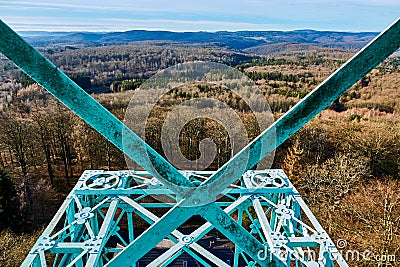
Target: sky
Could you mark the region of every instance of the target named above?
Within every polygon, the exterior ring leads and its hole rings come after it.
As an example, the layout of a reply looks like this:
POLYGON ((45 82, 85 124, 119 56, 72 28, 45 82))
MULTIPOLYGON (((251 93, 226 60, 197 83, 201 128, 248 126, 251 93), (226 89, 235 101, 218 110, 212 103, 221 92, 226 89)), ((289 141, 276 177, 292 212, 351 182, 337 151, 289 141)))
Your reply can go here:
POLYGON ((199 0, 195 1, 161 0, 71 0, 67 1, 57 0, 0 0, 0 19, 18 31, 30 30, 51 31, 92 31, 96 32, 117 31, 123 31, 137 29, 179 31, 218 31, 225 30, 229 31, 248 30, 291 30, 304 29, 346 31, 354 32, 365 31, 382 31, 394 21, 400 17, 400 0, 308 0, 304 1, 288 0, 199 0))

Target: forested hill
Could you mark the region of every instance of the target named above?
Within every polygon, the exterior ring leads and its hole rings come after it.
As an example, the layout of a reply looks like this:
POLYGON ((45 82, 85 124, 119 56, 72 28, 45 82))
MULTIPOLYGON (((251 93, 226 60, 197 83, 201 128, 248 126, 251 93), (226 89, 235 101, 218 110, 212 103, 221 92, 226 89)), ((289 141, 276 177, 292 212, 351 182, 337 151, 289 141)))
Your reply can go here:
POLYGON ((347 49, 359 49, 378 34, 374 32, 363 32, 359 33, 324 31, 306 30, 284 31, 245 31, 229 32, 225 31, 213 32, 180 32, 158 31, 132 30, 133 31, 119 32, 96 33, 90 32, 50 32, 30 31, 20 32, 32 45, 39 46, 75 44, 90 46, 113 44, 123 44, 139 41, 152 41, 159 40, 189 43, 217 43, 224 46, 228 46, 240 50, 253 47, 278 43, 298 43, 309 44, 314 46, 347 49))

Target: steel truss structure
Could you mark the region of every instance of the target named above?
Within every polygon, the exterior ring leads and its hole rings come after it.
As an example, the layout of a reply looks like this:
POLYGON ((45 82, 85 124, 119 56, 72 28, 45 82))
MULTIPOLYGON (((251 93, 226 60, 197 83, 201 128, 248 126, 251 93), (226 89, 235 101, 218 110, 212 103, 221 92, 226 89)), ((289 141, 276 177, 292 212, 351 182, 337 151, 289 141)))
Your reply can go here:
POLYGON ((348 266, 282 170, 248 171, 269 154, 382 61, 400 47, 400 18, 384 31, 286 113, 215 172, 180 172, 139 137, 4 23, 0 20, 0 51, 42 86, 139 165, 148 172, 107 172, 89 171, 85 172, 52 221, 25 260, 22 266, 47 266, 47 261, 53 261, 55 266, 101 266, 118 267, 135 265, 154 248, 167 237, 174 245, 151 262, 150 266, 166 266, 182 253, 186 253, 197 259, 201 265, 231 266, 200 245, 201 237, 214 228, 234 244, 234 264, 240 266, 348 266), (197 214, 207 222, 189 234, 180 233, 180 227, 197 214), (135 224, 131 216, 138 216, 150 226, 138 236, 134 235, 135 224), (145 200, 150 196, 163 197, 161 203, 145 200), (129 234, 122 234, 123 222, 129 234), (165 208, 164 214, 154 210, 165 208), (319 255, 309 260, 309 255, 319 255), (246 221, 251 222, 249 227, 245 226, 246 221), (119 245, 111 246, 116 241, 119 245), (49 253, 54 256, 46 258, 49 253))
MULTIPOLYGON (((235 220, 244 227, 248 233, 265 245, 263 250, 259 251, 255 260, 239 247, 235 247, 232 259, 225 261, 214 255, 208 247, 201 246, 197 242, 215 227, 208 221, 189 234, 182 234, 177 228, 166 237, 174 244, 146 264, 150 266, 168 266, 180 255, 185 252, 194 258, 200 266, 256 266, 257 263, 264 262, 278 266, 334 266, 334 260, 341 266, 346 265, 335 246, 311 212, 282 170, 248 171, 242 176, 238 184, 231 185, 215 203, 229 215, 234 215, 235 220)), ((135 224, 134 215, 151 225, 161 220, 160 216, 180 201, 175 194, 146 171, 85 171, 74 188, 64 202, 54 218, 34 246, 22 266, 46 266, 46 262, 52 261, 53 266, 104 266, 129 244, 135 240, 135 224), (128 230, 124 237, 120 232, 121 228, 128 230), (158 200, 169 200, 164 203, 158 200)), ((183 171, 183 175, 196 184, 208 179, 214 172, 197 172, 183 171)), ((130 262, 129 265, 142 266, 137 263, 130 262)))

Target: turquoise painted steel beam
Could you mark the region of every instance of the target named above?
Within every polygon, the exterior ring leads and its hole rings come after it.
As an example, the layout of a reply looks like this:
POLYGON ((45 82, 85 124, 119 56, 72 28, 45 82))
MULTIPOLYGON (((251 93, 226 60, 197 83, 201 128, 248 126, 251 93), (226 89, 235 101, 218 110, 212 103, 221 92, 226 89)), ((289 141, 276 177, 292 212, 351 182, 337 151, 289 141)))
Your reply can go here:
MULTIPOLYGON (((133 207, 140 216, 150 224, 152 224, 160 219, 159 217, 144 208, 143 203, 139 204, 130 198, 126 197, 120 196, 120 199, 124 201, 133 207)), ((210 253, 202 247, 194 242, 198 240, 193 236, 194 240, 189 246, 190 248, 209 259, 211 259, 213 263, 218 263, 219 266, 225 266, 225 263, 211 253, 210 253)), ((178 248, 174 250, 176 251, 170 253, 171 255, 180 249, 184 250, 197 259, 197 256, 192 255, 193 253, 181 242, 179 242, 173 247, 178 248)), ((176 239, 180 240, 184 235, 177 230, 175 230, 171 233, 175 240, 170 239, 175 242, 176 239)), ((152 262, 149 266, 158 266, 167 259, 159 261, 155 263, 156 260, 152 262)), ((228 213, 232 212, 235 204, 229 203, 232 205, 224 211, 228 213)), ((166 254, 162 254, 162 256, 166 256, 166 254)), ((240 200, 239 203, 240 203, 244 200, 240 200)), ((200 257, 198 261, 201 261, 200 257)))
POLYGON ((240 178, 243 173, 257 164, 260 160, 264 158, 323 110, 325 109, 353 85, 400 47, 400 17, 394 23, 381 33, 318 86, 291 109, 245 147, 225 164, 214 174, 206 181, 201 184, 191 195, 208 195, 212 194, 216 196, 231 184, 240 178), (243 166, 244 162, 248 162, 246 166, 243 166), (241 169, 240 173, 236 170, 241 169))
MULTIPOLYGON (((75 190, 76 194, 84 195, 88 196, 100 194, 105 195, 115 194, 122 195, 133 195, 138 194, 136 195, 143 194, 149 195, 156 194, 175 194, 172 190, 165 188, 156 189, 119 189, 105 190, 99 193, 99 191, 95 189, 81 189, 75 190)), ((286 193, 290 192, 290 189, 286 188, 255 188, 252 194, 279 193, 286 193)), ((229 193, 230 194, 239 194, 243 192, 243 190, 238 188, 230 188, 222 191, 221 194, 229 193)))
MULTIPOLYGON (((201 212, 204 216, 205 219, 213 221, 213 227, 223 230, 225 235, 235 241, 241 241, 237 236, 238 231, 244 234, 243 235, 242 240, 254 240, 242 231, 239 231, 241 227, 238 223, 233 220, 229 220, 230 226, 226 228, 227 217, 230 217, 215 202, 202 206, 194 206, 186 207, 182 204, 187 200, 185 198, 171 209, 132 242, 106 265, 108 267, 116 267, 120 266, 126 262, 132 263, 137 261, 147 253, 165 237, 175 229, 187 221, 190 217, 199 213, 201 208, 208 211, 206 212, 201 212), (219 218, 225 219, 220 222, 219 218)), ((245 252, 251 255, 255 255, 252 246, 247 246, 245 242, 239 242, 237 245, 245 252)), ((260 243, 258 242, 255 248, 259 248, 260 243)))
MULTIPOLYGON (((106 237, 109 233, 110 229, 113 226, 112 221, 117 210, 118 200, 114 199, 111 203, 109 207, 106 215, 102 223, 102 225, 99 232, 97 236, 97 238, 101 238, 101 242, 97 249, 100 251, 103 250, 104 247, 107 240, 106 237)), ((86 267, 91 267, 103 265, 99 262, 100 258, 100 253, 95 253, 97 254, 90 254, 86 263, 86 267)))
MULTIPOLYGON (((257 254, 260 250, 264 250, 265 248, 261 243, 246 231, 224 211, 214 203, 212 203, 202 207, 200 211, 198 207, 183 207, 176 206, 152 225, 118 255, 111 260, 106 266, 110 267, 115 266, 120 266, 127 263, 131 264, 136 262, 148 252, 173 230, 181 225, 191 216, 199 213, 216 228, 224 234, 245 252, 255 259, 258 259, 257 254)), ((263 266, 268 262, 260 261, 259 263, 263 266)))
POLYGON ((187 219, 196 214, 197 214, 200 207, 180 207, 178 203, 175 207, 171 209, 145 231, 140 235, 122 251, 107 264, 108 267, 115 266, 124 266, 127 264, 132 264, 136 262, 141 258, 149 251, 154 247, 164 238, 184 223, 187 219))
POLYGON ((168 185, 174 185, 178 194, 183 195, 185 187, 193 187, 193 184, 179 172, 167 161, 118 119, 88 94, 52 63, 48 60, 24 40, 0 19, 0 52, 16 64, 20 68, 53 95, 66 106, 133 160, 158 179, 168 185), (130 143, 123 146, 122 139, 122 134, 130 143))
MULTIPOLYGON (((207 222, 201 226, 189 235, 193 237, 193 242, 197 242, 199 240, 210 231, 214 228, 212 224, 209 222, 207 222)), ((249 201, 250 196, 249 195, 247 196, 241 197, 232 203, 227 207, 223 210, 229 215, 232 214, 236 209, 244 203, 248 201, 249 201)), ((174 251, 178 250, 184 246, 184 244, 183 243, 179 243, 169 249, 170 250, 174 251)), ((165 260, 165 256, 164 254, 159 256, 155 261, 152 262, 156 263, 159 263, 164 261, 165 260)), ((241 220, 239 220, 238 223, 241 224, 241 220)), ((217 261, 213 261, 214 263, 217 261)), ((217 203, 214 204, 218 204, 218 201, 217 203)))
MULTIPOLYGON (((108 237, 114 235, 120 239, 125 246, 127 245, 116 231, 116 227, 119 223, 126 212, 133 212, 138 215, 151 224, 156 221, 160 221, 165 220, 165 217, 161 220, 151 211, 145 208, 142 203, 138 203, 126 196, 118 196, 118 207, 121 211, 111 222, 107 217, 111 218, 114 210, 112 203, 117 200, 114 198, 99 198, 92 203, 82 196, 73 194, 78 190, 74 190, 70 193, 78 206, 82 205, 84 207, 90 205, 92 211, 108 209, 107 213, 102 216, 104 220, 98 235, 94 236, 82 235, 82 240, 79 242, 67 242, 63 233, 70 233, 67 227, 50 236, 44 237, 55 242, 54 244, 46 241, 37 246, 32 249, 32 254, 35 258, 30 257, 29 264, 23 266, 30 266, 36 260, 40 266, 40 261, 44 254, 39 254, 38 249, 42 249, 44 246, 50 248, 44 253, 53 252, 60 253, 63 251, 73 255, 63 263, 72 265, 70 261, 78 263, 82 266, 82 257, 85 253, 85 259, 96 256, 103 255, 108 255, 108 253, 122 253, 122 248, 117 248, 108 246, 101 251, 101 246, 97 241, 93 242, 94 237, 98 239, 102 237, 104 232, 109 232, 108 237), (110 221, 112 225, 103 227, 110 224, 105 221, 110 221), (87 250, 88 244, 92 250, 87 250), (109 207, 103 206, 105 204, 109 204, 109 207), (99 250, 96 252, 92 249, 99 250)), ((217 262, 213 259, 213 255, 205 251, 195 243, 212 228, 216 226, 219 231, 223 233, 228 237, 232 235, 234 236, 233 240, 236 244, 236 252, 246 258, 248 253, 242 253, 238 246, 246 247, 250 245, 249 251, 258 254, 257 250, 251 246, 253 237, 247 238, 251 235, 258 235, 251 231, 243 234, 229 215, 233 212, 239 210, 238 216, 241 217, 241 210, 258 200, 247 194, 237 199, 232 199, 231 205, 218 215, 211 207, 217 203, 209 204, 209 206, 197 207, 200 209, 196 213, 206 217, 209 222, 200 227, 189 235, 189 240, 194 243, 180 242, 164 253, 162 257, 155 260, 148 266, 159 266, 169 260, 174 258, 184 251, 191 249, 194 253, 198 253, 219 266, 227 266, 221 261, 217 262)), ((296 253, 291 249, 307 246, 316 246, 333 255, 334 260, 337 256, 335 250, 334 245, 320 227, 320 225, 314 225, 314 218, 307 216, 307 223, 299 222, 303 225, 307 225, 308 232, 305 234, 299 232, 300 236, 292 237, 290 233, 282 232, 283 237, 287 239, 287 243, 283 246, 291 253, 296 253)), ((310 212, 302 208, 303 202, 296 202, 295 199, 302 200, 295 188, 288 182, 287 187, 293 188, 291 192, 283 194, 277 199, 272 202, 264 201, 259 202, 266 208, 273 206, 278 209, 278 204, 284 200, 289 210, 293 209, 295 202, 299 204, 305 215, 310 212)), ((264 242, 266 246, 260 255, 260 261, 269 266, 289 266, 285 259, 276 255, 275 259, 271 262, 269 257, 262 261, 266 255, 264 251, 268 251, 267 255, 271 255, 266 242, 264 242)), ((84 188, 88 187, 86 181, 91 181, 91 176, 96 175, 96 171, 92 171, 93 175, 88 175, 84 174, 79 180, 75 188, 84 188)), ((183 235, 175 229, 168 236, 174 243, 178 240, 183 241, 183 235)), ((296 267, 303 263, 305 267, 307 264, 301 260, 303 256, 302 252, 294 254, 296 267)), ((145 253, 142 249, 147 250, 152 248, 149 242, 145 241, 156 242, 153 240, 142 239, 144 245, 140 249, 140 253, 145 253)), ((278 175, 287 179, 283 172, 270 170, 268 174, 272 176, 278 175)), ((243 176, 244 181, 248 181, 251 174, 264 171, 250 171, 243 176)), ((246 187, 242 190, 251 193, 253 184, 245 183, 246 187)), ((106 184, 103 189, 97 189, 100 191, 106 191, 112 193, 106 184)), ((163 229, 161 234, 168 233, 168 229, 164 229, 160 226, 158 230, 163 229)), ((261 226, 252 219, 254 226, 260 229, 261 226)), ((58 223, 63 221, 64 216, 58 216, 58 223)), ((273 227, 274 231, 281 231, 282 227, 273 227)), ((340 266, 347 266, 345 262, 341 263, 339 258, 338 262, 340 266)), ((120 171, 119 176, 124 177, 125 171, 120 171)), ((281 212, 272 208, 271 212, 275 212, 281 214, 281 212)), ((282 246, 279 242, 273 241, 275 246, 277 245, 282 246)), ((126 184, 122 186, 129 188, 131 184, 126 184)), ((129 265, 128 260, 122 264, 129 265)), ((241 218, 237 218, 240 225, 241 218)), ((134 250, 129 253, 138 253, 134 250)), ((290 220, 289 225, 295 221, 290 220)), ((70 221, 66 224, 76 223, 70 221)), ((115 185, 117 188, 123 185, 115 185)), ((252 259, 253 265, 256 259, 252 259)), ((267 213, 264 216, 268 217, 267 213)))
POLYGON ((114 266, 120 266, 125 262, 132 263, 137 261, 142 257, 164 238, 170 231, 172 225, 179 226, 185 222, 191 216, 195 214, 200 214, 216 228, 220 231, 255 260, 259 260, 259 264, 262 266, 266 265, 269 261, 262 261, 258 259, 257 254, 260 250, 265 250, 265 247, 256 239, 246 231, 235 221, 228 215, 230 209, 223 211, 215 202, 202 207, 199 211, 199 207, 185 207, 183 211, 179 204, 172 209, 142 234, 132 243, 122 251, 105 266, 109 267, 114 266), (160 229, 163 229, 165 232, 161 234, 160 229))
POLYGON ((200 211, 200 215, 208 221, 218 230, 223 234, 236 245, 240 247, 244 251, 254 260, 258 262, 262 266, 266 266, 270 262, 267 260, 263 260, 260 258, 258 253, 261 251, 265 251, 265 246, 253 236, 248 232, 240 225, 229 215, 214 203, 212 203, 203 207, 200 211))

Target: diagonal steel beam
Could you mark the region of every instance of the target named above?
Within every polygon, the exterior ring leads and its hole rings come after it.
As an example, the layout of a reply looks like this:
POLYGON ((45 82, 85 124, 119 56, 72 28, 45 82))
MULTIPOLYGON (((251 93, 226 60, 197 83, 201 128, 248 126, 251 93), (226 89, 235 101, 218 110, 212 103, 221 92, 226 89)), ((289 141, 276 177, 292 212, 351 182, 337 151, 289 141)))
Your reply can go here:
POLYGON ((206 181, 196 188, 192 195, 204 195, 204 194, 216 196, 231 184, 238 180, 243 173, 257 164, 260 160, 264 158, 323 110, 325 109, 353 85, 400 47, 400 17, 394 23, 381 33, 337 70, 305 97, 296 105, 251 142, 225 164, 214 174, 206 181), (236 170, 243 170, 240 173, 236 170))
MULTIPOLYGON (((179 242, 173 246, 174 250, 170 248, 167 252, 160 255, 157 259, 152 262, 147 266, 158 266, 180 250, 183 249, 187 252, 191 249, 188 250, 183 242, 179 242)), ((160 219, 156 215, 143 207, 130 198, 122 196, 119 198, 121 199, 133 207, 147 218, 152 223, 157 221, 160 219)), ((228 266, 222 261, 211 253, 199 245, 194 241, 188 246, 192 249, 197 252, 201 255, 207 255, 206 257, 212 258, 214 263, 217 263, 222 266, 228 266)), ((174 230, 171 234, 179 241, 185 235, 178 231, 179 230, 174 230)), ((226 210, 232 210, 236 203, 232 203, 226 210)), ((207 225, 211 225, 210 223, 206 223, 207 225)), ((239 202, 242 203, 243 199, 239 202)), ((195 238, 192 234, 193 238, 195 238)))
POLYGON ((181 225, 189 218, 199 212, 200 207, 180 207, 179 204, 171 209, 145 231, 126 247, 105 266, 123 266, 127 264, 133 264, 143 257, 146 253, 152 249, 161 241, 181 225))
POLYGON ((248 232, 223 210, 214 203, 209 204, 201 207, 185 207, 183 208, 177 205, 158 220, 123 250, 106 265, 107 267, 118 266, 129 264, 131 265, 135 263, 160 242, 164 238, 187 220, 187 219, 196 214, 200 214, 216 228, 225 235, 244 251, 248 254, 262 266, 267 263, 259 260, 256 253, 266 248, 254 237, 248 232))
POLYGON ((244 251, 255 261, 261 266, 267 266, 270 262, 262 260, 259 256, 259 252, 265 250, 265 246, 251 234, 246 230, 239 224, 229 215, 223 210, 214 203, 212 203, 205 206, 200 210, 199 214, 208 221, 220 232, 232 241, 235 245, 239 247, 244 251))
MULTIPOLYGON (((112 227, 112 223, 111 223, 114 218, 115 215, 118 207, 118 200, 114 198, 111 202, 105 217, 102 224, 101 228, 97 236, 98 239, 101 239, 101 243, 98 248, 99 250, 103 250, 106 242, 107 242, 106 236, 109 232, 111 227, 112 227)), ((100 262, 100 253, 90 253, 85 266, 90 267, 101 266, 100 262)))
POLYGON ((0 20, 0 52, 15 63, 21 69, 30 76, 76 114, 111 142, 133 160, 158 179, 162 181, 167 185, 175 185, 177 195, 183 195, 184 187, 193 187, 193 184, 181 174, 167 161, 145 142, 99 103, 88 94, 67 76, 10 28, 4 22, 0 20), (123 146, 122 139, 122 134, 129 143, 123 146))

